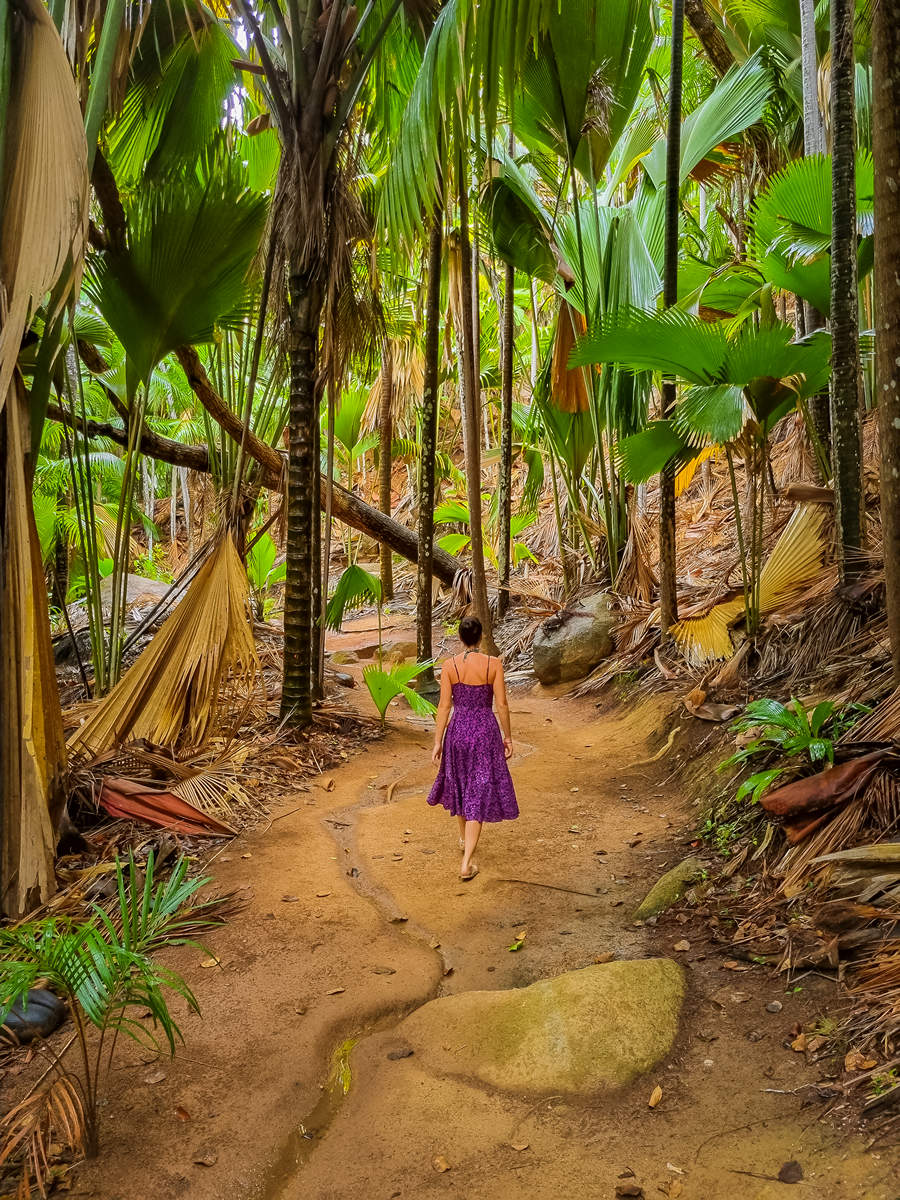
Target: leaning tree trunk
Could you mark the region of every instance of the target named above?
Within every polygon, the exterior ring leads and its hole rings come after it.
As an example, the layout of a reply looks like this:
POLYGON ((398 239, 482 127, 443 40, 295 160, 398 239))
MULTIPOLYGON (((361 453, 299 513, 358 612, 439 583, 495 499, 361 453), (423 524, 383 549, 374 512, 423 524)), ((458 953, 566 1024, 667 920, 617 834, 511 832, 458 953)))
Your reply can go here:
MULTIPOLYGON (((804 152, 806 156, 825 153, 826 147, 824 123, 818 97, 818 59, 815 22, 815 0, 799 0, 799 11, 801 32, 803 116, 804 152)), ((810 400, 810 413, 815 434, 828 455, 830 447, 830 421, 828 388, 825 389, 810 400)), ((804 300, 803 305, 804 334, 809 334, 825 326, 825 317, 813 306, 804 300)))
POLYGON ((281 706, 281 717, 297 729, 306 727, 312 722, 313 610, 312 516, 314 509, 314 428, 317 417, 317 372, 319 325, 323 299, 320 286, 310 270, 293 270, 290 279, 290 421, 289 426, 286 579, 284 609, 284 667, 281 706))
MULTIPOLYGON (((680 175, 680 159, 684 15, 684 0, 673 0, 671 60, 667 146, 664 271, 664 306, 669 307, 677 303, 680 175)), ((660 476, 659 554, 660 562, 660 622, 663 638, 678 617, 677 604, 675 528, 675 469, 673 464, 667 464, 660 476)), ((662 386, 662 416, 667 417, 674 407, 676 399, 676 386, 672 379, 664 379, 662 386)))
POLYGON ((704 48, 707 56, 718 75, 722 78, 736 62, 721 31, 706 10, 704 0, 685 0, 685 15, 704 48))
POLYGON ((509 585, 511 569, 511 514, 513 359, 515 268, 507 263, 505 274, 501 345, 502 359, 501 431, 500 446, 499 495, 499 580, 498 615, 501 620, 505 616, 509 603, 509 585))
MULTIPOLYGON (((443 240, 443 212, 438 204, 434 211, 429 237, 425 315, 424 375, 423 383, 421 453, 418 477, 417 633, 417 658, 421 663, 432 659, 432 609, 433 603, 432 562, 434 534, 435 478, 439 400, 438 395, 440 327, 440 295, 443 240)), ((430 668, 420 676, 421 686, 433 681, 433 672, 430 668)))
MULTIPOLYGON (((382 512, 390 518, 392 506, 392 452, 393 430, 393 350, 388 340, 385 345, 381 377, 381 391, 379 409, 379 505, 382 512)), ((382 542, 380 548, 380 571, 382 596, 385 601, 393 599, 392 553, 389 546, 382 542)))
POLYGON ((859 357, 855 159, 855 127, 854 0, 831 0, 831 35, 832 55, 830 104, 832 136, 832 238, 831 293, 832 348, 831 415, 833 451, 833 470, 837 523, 837 556, 842 580, 851 579, 860 572, 864 514, 861 481, 861 441, 859 411, 860 364, 859 357))
POLYGON ((875 167, 875 241, 876 373, 880 431, 881 467, 881 509, 886 587, 886 607, 895 685, 900 686, 900 277, 897 272, 900 261, 900 0, 879 0, 873 32, 873 148, 875 167))
POLYGON ((476 375, 473 316, 473 290, 472 253, 469 235, 468 200, 465 171, 459 173, 461 285, 461 324, 460 337, 463 371, 463 418, 465 433, 467 492, 470 522, 473 594, 473 606, 483 628, 483 644, 488 654, 497 654, 492 634, 485 568, 482 520, 480 406, 479 380, 476 375))

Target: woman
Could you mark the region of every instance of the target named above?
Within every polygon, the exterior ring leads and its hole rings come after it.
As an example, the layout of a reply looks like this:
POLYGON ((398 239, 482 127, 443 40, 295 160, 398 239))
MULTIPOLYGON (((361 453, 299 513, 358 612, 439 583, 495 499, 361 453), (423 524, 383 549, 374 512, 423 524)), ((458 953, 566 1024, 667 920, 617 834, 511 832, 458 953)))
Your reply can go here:
POLYGON ((512 756, 510 719, 501 660, 478 651, 483 627, 476 617, 465 617, 459 625, 459 636, 466 650, 443 663, 432 760, 440 769, 428 799, 430 805, 441 804, 458 818, 462 856, 460 879, 468 882, 479 873, 472 858, 484 823, 517 818, 518 809, 514 788, 506 761, 512 756), (497 717, 492 713, 492 701, 496 705, 497 717))

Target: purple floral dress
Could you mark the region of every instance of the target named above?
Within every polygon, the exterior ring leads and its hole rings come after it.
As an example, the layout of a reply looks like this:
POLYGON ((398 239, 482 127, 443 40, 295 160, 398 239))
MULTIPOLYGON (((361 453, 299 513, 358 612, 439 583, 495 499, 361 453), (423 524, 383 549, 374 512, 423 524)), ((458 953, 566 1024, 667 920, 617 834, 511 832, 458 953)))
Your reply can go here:
POLYGON ((501 731, 492 709, 493 685, 489 683, 472 685, 458 682, 452 685, 453 714, 446 730, 438 775, 428 797, 429 805, 442 804, 452 815, 462 815, 467 821, 496 822, 517 818, 519 812, 514 787, 505 757, 501 731))

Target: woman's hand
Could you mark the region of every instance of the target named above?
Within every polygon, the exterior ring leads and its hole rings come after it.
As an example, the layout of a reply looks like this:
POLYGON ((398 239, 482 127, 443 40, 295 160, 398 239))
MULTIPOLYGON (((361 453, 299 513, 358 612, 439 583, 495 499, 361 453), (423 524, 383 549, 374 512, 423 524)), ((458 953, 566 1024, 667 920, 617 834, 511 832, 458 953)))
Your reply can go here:
POLYGON ((503 742, 505 758, 508 760, 512 757, 513 751, 512 739, 509 737, 504 737, 503 742))
POLYGON ((436 742, 433 748, 431 759, 434 766, 439 766, 442 754, 442 748, 440 743, 436 742))

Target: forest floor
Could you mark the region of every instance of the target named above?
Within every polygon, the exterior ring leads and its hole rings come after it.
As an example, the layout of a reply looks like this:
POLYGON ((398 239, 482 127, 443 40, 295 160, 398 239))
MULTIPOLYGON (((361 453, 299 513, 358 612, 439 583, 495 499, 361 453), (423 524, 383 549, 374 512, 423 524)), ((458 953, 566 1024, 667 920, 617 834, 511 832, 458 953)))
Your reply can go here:
MULTIPOLYGON (((456 822, 424 802, 433 776, 430 724, 392 707, 386 737, 273 809, 270 820, 228 845, 211 866, 219 887, 242 890, 246 910, 207 939, 205 951, 183 950, 169 956, 199 997, 203 1016, 183 1015, 184 1044, 174 1059, 152 1059, 129 1045, 116 1060, 103 1117, 101 1158, 72 1175, 70 1195, 115 1200, 364 1200, 612 1198, 622 1182, 642 1186, 644 1195, 703 1200, 767 1200, 787 1190, 776 1178, 785 1161, 799 1161, 804 1175, 794 1192, 816 1200, 896 1200, 900 1195, 900 1148, 868 1148, 848 1111, 827 1114, 814 1089, 823 1069, 790 1049, 791 1028, 835 1011, 834 984, 810 975, 796 992, 768 967, 729 971, 698 920, 669 913, 653 925, 634 925, 631 913, 658 876, 687 855, 699 809, 676 783, 690 744, 676 740, 670 751, 651 763, 675 724, 670 696, 601 710, 530 684, 510 692, 520 820, 485 828, 475 881, 459 882, 456 822), (669 1059, 623 1091, 589 1100, 513 1095, 429 1070, 415 1054, 401 1058, 403 1017, 434 998, 472 990, 516 988, 590 964, 609 953, 624 959, 669 955, 684 965, 689 983, 678 1038, 669 1059), (521 951, 508 950, 522 929, 527 931, 521 951), (647 1104, 656 1084, 663 1089, 657 1108, 647 1104)), ((331 649, 352 649, 372 640, 373 622, 358 622, 330 641, 331 649)), ((361 687, 351 694, 369 712, 369 699, 361 687)))

